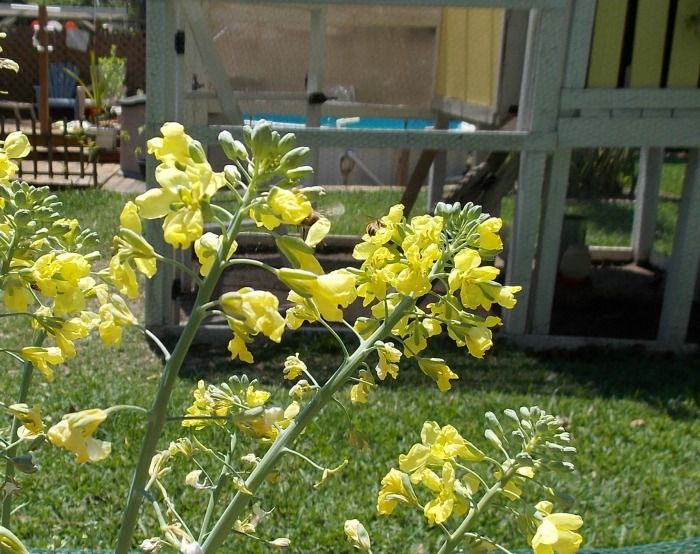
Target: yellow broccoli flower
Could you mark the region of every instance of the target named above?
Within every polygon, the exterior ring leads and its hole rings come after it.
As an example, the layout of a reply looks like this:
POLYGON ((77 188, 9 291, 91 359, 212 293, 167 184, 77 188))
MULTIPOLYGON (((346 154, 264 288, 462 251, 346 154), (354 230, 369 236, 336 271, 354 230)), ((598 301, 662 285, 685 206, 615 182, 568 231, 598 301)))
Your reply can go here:
POLYGON ((406 474, 392 468, 386 476, 381 480, 381 488, 378 495, 377 510, 380 515, 389 515, 393 513, 398 503, 413 504, 415 496, 412 490, 409 489, 410 483, 406 474))
MULTIPOLYGON (((223 239, 222 235, 217 235, 208 231, 195 241, 194 245, 194 249, 200 264, 200 275, 207 276, 210 272, 223 239)), ((234 240, 224 261, 231 259, 237 248, 238 244, 234 240)))
POLYGON ((91 436, 100 424, 107 418, 107 411, 99 409, 89 409, 79 412, 66 414, 60 422, 50 428, 47 434, 48 438, 54 445, 72 452, 76 455, 76 463, 80 464, 88 461, 95 462, 107 458, 111 451, 111 443, 95 439, 91 436))
POLYGON ((299 353, 294 354, 287 357, 284 363, 284 367, 283 371, 285 379, 290 380, 294 380, 307 370, 307 366, 299 357, 299 353))
POLYGON ((450 425, 440 427, 437 422, 428 421, 423 424, 421 432, 421 443, 413 445, 406 455, 402 454, 399 458, 399 466, 401 470, 411 475, 411 481, 417 483, 421 481, 422 473, 424 469, 430 466, 435 467, 441 466, 448 461, 452 462, 458 459, 466 461, 480 461, 484 459, 484 454, 475 445, 464 439, 454 427, 450 425))
POLYGON ((45 347, 31 346, 20 349, 20 356, 25 360, 33 364, 33 366, 40 370, 41 372, 48 381, 52 381, 54 377, 54 372, 49 364, 58 364, 64 362, 64 356, 59 347, 45 347))
POLYGON ((374 386, 375 382, 373 375, 368 371, 362 368, 359 372, 359 382, 351 387, 350 396, 351 401, 353 404, 362 403, 367 403, 369 394, 374 386))
POLYGON ((422 371, 436 382, 440 391, 445 392, 451 388, 450 380, 459 379, 458 375, 453 372, 442 358, 418 358, 418 365, 422 371))
POLYGON ((533 548, 534 554, 573 554, 578 551, 582 542, 582 536, 576 532, 583 524, 583 519, 578 515, 566 513, 551 513, 552 506, 550 502, 539 502, 536 507, 544 516, 542 520, 530 542, 533 548))
POLYGON ((401 357, 401 351, 394 347, 392 342, 385 343, 381 341, 377 341, 376 345, 379 359, 378 365, 376 367, 376 373, 381 380, 385 379, 387 375, 391 375, 395 380, 397 377, 399 368, 398 363, 401 357))
POLYGON ((479 235, 478 245, 480 249, 491 251, 501 251, 503 248, 503 243, 498 233, 501 229, 502 225, 502 219, 495 217, 490 217, 477 226, 476 231, 479 235))
POLYGON ((444 523, 453 513, 458 516, 466 514, 469 509, 468 496, 466 489, 459 480, 455 478, 455 471, 453 465, 447 461, 442 468, 442 478, 438 477, 432 470, 426 468, 423 472, 422 483, 433 492, 434 498, 424 506, 424 514, 431 525, 444 523))
POLYGON ((296 190, 289 190, 278 187, 272 187, 264 203, 254 205, 250 210, 250 216, 256 223, 258 227, 264 227, 269 230, 273 230, 282 224, 293 225, 298 225, 312 214, 313 210, 311 203, 306 197, 302 191, 296 190))

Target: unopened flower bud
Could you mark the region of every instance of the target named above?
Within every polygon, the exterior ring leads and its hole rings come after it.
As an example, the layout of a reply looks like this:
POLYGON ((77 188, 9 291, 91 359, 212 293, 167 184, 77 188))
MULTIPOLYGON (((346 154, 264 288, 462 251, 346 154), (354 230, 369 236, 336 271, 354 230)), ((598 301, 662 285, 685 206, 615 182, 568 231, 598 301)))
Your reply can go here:
POLYGON ((369 552, 371 547, 371 541, 368 533, 362 523, 355 519, 350 520, 346 520, 344 526, 344 531, 349 542, 357 549, 363 552, 369 552))
POLYGON ((274 540, 269 542, 270 545, 276 547, 280 549, 284 549, 289 547, 291 543, 290 539, 285 537, 275 538, 274 540))

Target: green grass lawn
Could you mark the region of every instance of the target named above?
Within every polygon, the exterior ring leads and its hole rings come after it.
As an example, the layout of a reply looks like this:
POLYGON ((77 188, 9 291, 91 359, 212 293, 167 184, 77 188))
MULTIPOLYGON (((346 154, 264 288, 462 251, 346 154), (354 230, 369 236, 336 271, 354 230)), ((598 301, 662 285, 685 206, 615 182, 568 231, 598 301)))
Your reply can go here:
MULTIPOLYGON (((679 358, 600 350, 543 354, 525 353, 497 343, 493 353, 482 362, 437 343, 433 354, 446 357, 461 379, 452 391, 442 395, 410 362, 403 365, 398 383, 380 387, 371 406, 352 410, 353 422, 369 443, 367 449, 357 450, 347 442, 348 422, 341 409, 330 405, 299 441, 298 450, 330 468, 348 458, 350 465, 316 492, 312 486, 320 475, 297 459, 284 461, 280 483, 261 492, 263 508, 276 510, 259 529, 265 537, 289 536, 293 552, 353 552, 343 539, 343 520, 356 517, 366 524, 376 545, 375 551, 399 554, 432 550, 439 534, 425 527, 422 516, 399 509, 398 517, 380 518, 375 514, 376 494, 381 478, 418 437, 424 419, 454 424, 464 436, 480 443, 484 411, 536 404, 567 419, 579 453, 577 473, 563 480, 562 486, 578 500, 572 509, 585 518, 584 536, 587 545, 612 546, 678 539, 700 534, 700 442, 700 361, 697 357, 679 358)), ((110 548, 114 539, 144 424, 135 414, 118 414, 100 427, 99 438, 113 441, 113 455, 100 464, 75 466, 68 453, 44 446, 37 454, 41 472, 23 478, 24 489, 13 530, 33 548, 110 548)), ((94 339, 80 345, 78 356, 57 370, 55 382, 48 384, 36 378, 31 398, 56 420, 67 411, 125 403, 148 406, 159 377, 161 363, 136 331, 130 331, 119 349, 105 349, 94 339)), ((224 354, 199 348, 187 363, 172 400, 171 414, 180 415, 189 403, 191 387, 202 377, 219 382, 235 372, 259 378, 281 398, 281 369, 287 353, 299 352, 321 379, 339 361, 337 349, 327 339, 302 333, 279 346, 262 342, 253 367, 229 361, 224 354)), ((84 224, 94 226, 104 239, 102 252, 109 253, 110 238, 124 197, 99 191, 72 191, 59 194, 70 215, 80 216, 84 224)), ((485 530, 516 548, 526 546, 518 534, 495 515, 485 523, 485 530)), ((0 358, 3 398, 13 394, 19 371, 8 358, 0 358)), ((21 341, 19 331, 4 319, 0 321, 0 341, 6 348, 21 341)), ((181 504, 185 514, 202 513, 203 497, 189 491, 181 504)), ((355 200, 352 220, 380 203, 364 194, 355 200)), ((262 552, 258 545, 234 537, 225 551, 262 552)), ((169 425, 163 444, 181 434, 177 423, 169 425)), ((333 192, 326 197, 331 207, 339 201, 333 192)), ((354 221, 361 231, 366 222, 354 221)))

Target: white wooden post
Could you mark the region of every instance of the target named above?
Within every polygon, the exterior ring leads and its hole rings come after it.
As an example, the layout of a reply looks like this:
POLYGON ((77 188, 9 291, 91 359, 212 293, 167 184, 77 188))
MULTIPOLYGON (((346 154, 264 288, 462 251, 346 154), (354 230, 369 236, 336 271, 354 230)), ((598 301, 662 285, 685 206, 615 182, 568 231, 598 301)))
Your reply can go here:
POLYGON ((670 345, 679 345, 685 341, 689 322, 693 296, 700 263, 700 193, 700 149, 690 149, 687 165, 671 257, 667 272, 663 303, 657 340, 670 345))
POLYGON ((634 217, 632 231, 632 242, 633 256, 635 263, 648 262, 652 251, 656 225, 659 192, 664 154, 664 148, 640 148, 639 174, 635 190, 634 217))
POLYGON ((532 333, 538 335, 549 334, 559 257, 560 244, 572 153, 570 149, 558 149, 552 158, 545 189, 542 223, 534 288, 533 303, 532 333))
MULTIPOLYGON (((518 129, 536 132, 548 132, 556 129, 560 92, 562 85, 567 47, 571 3, 566 1, 558 9, 540 10, 531 10, 529 20, 524 75, 519 108, 518 129)), ((517 335, 526 334, 530 307, 529 298, 533 284, 533 265, 538 239, 542 200, 543 184, 548 151, 526 151, 521 154, 514 224, 507 266, 506 283, 521 285, 524 289, 514 310, 504 313, 504 323, 506 332, 517 335)))
MULTIPOLYGON (((572 153, 570 149, 559 149, 553 154, 546 182, 540 238, 532 299, 532 334, 549 334, 558 265, 560 244, 572 153)), ((566 88, 582 89, 585 85, 588 67, 589 46, 592 35, 596 8, 595 0, 577 0, 574 5, 572 14, 564 84, 566 88)))
MULTIPOLYGON (((309 31, 310 38, 309 43, 309 63, 306 87, 307 95, 323 92, 323 74, 325 55, 325 10, 321 8, 312 8, 310 12, 309 31)), ((321 127, 322 102, 317 104, 307 103, 306 127, 321 127)), ((310 162, 315 171, 313 177, 313 185, 319 185, 320 155, 320 147, 314 147, 311 152, 310 162)))
MULTIPOLYGON (((176 0, 154 0, 149 3, 147 12, 146 99, 146 136, 149 138, 160 135, 160 128, 164 122, 176 119, 176 87, 180 84, 172 77, 172 69, 177 63, 174 45, 176 26, 176 0)), ((148 328, 155 328, 176 324, 180 321, 176 303, 172 302, 172 292, 174 273, 171 266, 161 264, 155 276, 146 282, 145 297, 145 323, 148 328)), ((160 220, 152 220, 145 223, 146 238, 154 247, 156 251, 168 254, 168 245, 164 244, 160 220)), ((158 187, 155 177, 156 160, 151 156, 147 156, 147 188, 158 187)))

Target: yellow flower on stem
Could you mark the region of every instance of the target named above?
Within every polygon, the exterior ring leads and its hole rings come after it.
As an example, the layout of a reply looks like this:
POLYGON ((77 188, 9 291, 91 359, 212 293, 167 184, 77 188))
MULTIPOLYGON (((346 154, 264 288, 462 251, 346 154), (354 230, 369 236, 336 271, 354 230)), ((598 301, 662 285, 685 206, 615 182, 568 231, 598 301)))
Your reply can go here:
POLYGON ((33 304, 35 300, 27 284, 14 275, 10 275, 5 281, 4 288, 3 302, 8 310, 15 313, 27 311, 29 305, 33 304))
POLYGON ((481 266, 481 258, 475 250, 468 248, 459 252, 454 259, 454 267, 448 276, 449 292, 453 293, 460 288, 460 299, 465 308, 474 309, 481 305, 487 303, 488 307, 484 306, 486 310, 490 308, 490 302, 478 285, 491 281, 498 276, 500 270, 491 266, 481 266))
MULTIPOLYGON (((207 276, 210 272, 223 239, 222 235, 217 235, 208 231, 195 241, 194 246, 195 253, 200 264, 200 275, 207 276)), ((234 240, 224 261, 231 259, 237 248, 237 244, 234 240)))
POLYGON ((464 439, 452 425, 441 427, 434 421, 426 421, 423 425, 421 432, 421 443, 413 445, 407 454, 399 456, 399 466, 401 470, 411 475, 412 482, 416 483, 420 482, 423 470, 429 466, 440 467, 446 462, 459 460, 477 462, 484 459, 484 454, 475 445, 464 439))
MULTIPOLYGON (((323 319, 327 321, 342 321, 343 317, 342 308, 345 308, 354 301, 357 296, 355 287, 356 277, 349 271, 345 269, 339 269, 323 275, 317 275, 308 271, 283 268, 277 271, 278 278, 298 296, 289 295, 288 299, 298 304, 299 297, 311 299, 323 319)), ((308 321, 315 321, 315 319, 308 319, 308 321)))
POLYGON ((131 312, 126 303, 119 295, 114 294, 111 298, 111 302, 107 302, 102 305, 99 310, 99 315, 98 332, 103 343, 107 346, 114 347, 118 347, 121 343, 123 328, 129 326, 138 324, 138 320, 131 312))
POLYGON ((410 482, 406 474, 393 468, 387 473, 381 482, 381 488, 378 494, 377 510, 380 515, 388 515, 392 514, 398 503, 415 504, 415 495, 410 487, 410 482))
POLYGON ((27 156, 31 150, 31 145, 27 136, 23 133, 19 131, 15 131, 8 134, 4 142, 3 147, 4 153, 10 158, 14 159, 23 158, 27 156))
POLYGON ((47 434, 48 438, 54 445, 72 452, 76 455, 76 463, 80 464, 88 461, 95 462, 107 458, 111 451, 111 443, 95 439, 91 436, 107 417, 107 411, 99 409, 90 409, 79 412, 66 414, 60 422, 50 428, 47 434))
POLYGON ((362 368, 359 372, 359 377, 360 381, 351 387, 350 398, 353 404, 362 403, 367 403, 369 394, 374 386, 375 381, 373 375, 368 371, 362 368))
POLYGON ((54 373, 49 364, 58 364, 64 362, 64 356, 59 347, 45 347, 31 346, 20 349, 20 356, 25 360, 33 364, 33 366, 40 370, 41 372, 48 381, 52 381, 54 377, 54 373))
POLYGON ((442 468, 442 478, 438 477, 432 470, 428 469, 423 470, 422 483, 433 492, 434 498, 424 506, 424 514, 430 524, 440 524, 445 522, 453 513, 458 516, 466 514, 469 509, 468 496, 466 490, 459 480, 455 478, 455 471, 452 463, 446 462, 442 468))
MULTIPOLYGON (((181 165, 175 167, 175 161, 166 155, 163 163, 156 168, 156 180, 162 187, 149 190, 137 197, 135 201, 141 218, 154 219, 164 218, 163 227, 165 241, 175 247, 184 249, 189 248, 192 242, 202 236, 204 221, 202 210, 208 204, 215 193, 226 184, 223 174, 214 172, 206 161, 198 163, 191 159, 188 154, 183 161, 177 160, 181 165), (180 169, 184 165, 184 170, 180 169)), ((187 141, 192 140, 185 135, 187 141)), ((176 153, 176 158, 182 154, 176 153)))
POLYGON ((258 227, 264 227, 269 230, 273 230, 282 224, 293 225, 298 225, 311 215, 313 211, 311 203, 301 190, 289 190, 278 187, 272 187, 264 203, 254 205, 250 210, 250 215, 258 227))
POLYGON ((490 217, 478 225, 476 231, 479 235, 478 246, 481 250, 492 251, 501 251, 503 248, 503 243, 498 233, 501 229, 502 225, 502 219, 495 217, 490 217))
POLYGON ((551 513, 552 506, 550 502, 541 502, 535 507, 545 515, 530 542, 533 548, 534 554, 573 554, 578 551, 582 542, 582 536, 576 532, 583 524, 583 519, 578 515, 566 513, 551 513))
POLYGON ((134 232, 140 234, 142 233, 142 225, 139 213, 138 206, 132 201, 125 202, 125 204, 120 215, 120 226, 129 229, 134 232))
POLYGON ((44 428, 40 410, 38 406, 29 406, 23 403, 13 404, 8 407, 8 411, 15 417, 20 420, 23 424, 18 430, 18 436, 24 440, 29 440, 43 433, 44 428))
POLYGON ((287 357, 284 363, 284 367, 283 371, 285 379, 290 380, 294 380, 307 370, 307 366, 299 357, 299 353, 294 354, 287 357))
POLYGON ((376 344, 379 361, 375 371, 381 380, 385 379, 387 375, 391 375, 395 380, 397 377, 399 368, 398 363, 401 357, 401 351, 394 347, 392 342, 385 343, 381 341, 377 341, 376 344))
POLYGON ((452 371, 442 358, 417 358, 420 369, 437 383, 438 387, 441 392, 445 392, 451 388, 451 381, 459 378, 457 374, 452 371))

